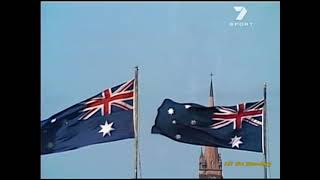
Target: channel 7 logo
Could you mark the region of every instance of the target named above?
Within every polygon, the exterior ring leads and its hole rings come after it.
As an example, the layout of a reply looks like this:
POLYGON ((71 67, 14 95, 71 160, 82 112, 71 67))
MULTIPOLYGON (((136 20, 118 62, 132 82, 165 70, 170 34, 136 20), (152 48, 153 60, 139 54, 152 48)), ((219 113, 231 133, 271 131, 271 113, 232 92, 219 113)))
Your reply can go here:
POLYGON ((229 22, 229 26, 234 27, 251 27, 253 26, 253 22, 244 22, 243 20, 246 15, 248 11, 247 10, 244 6, 235 6, 233 7, 236 12, 238 12, 238 15, 235 20, 237 21, 229 22))
POLYGON ((238 16, 237 16, 236 20, 241 21, 247 13, 247 11, 245 7, 241 6, 234 6, 235 11, 239 12, 238 16))

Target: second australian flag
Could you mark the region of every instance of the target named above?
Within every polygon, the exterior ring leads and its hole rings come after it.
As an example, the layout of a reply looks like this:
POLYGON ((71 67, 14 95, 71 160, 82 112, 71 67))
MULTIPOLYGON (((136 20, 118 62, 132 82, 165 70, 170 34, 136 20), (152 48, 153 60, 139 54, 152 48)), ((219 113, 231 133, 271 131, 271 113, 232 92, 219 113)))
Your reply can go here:
POLYGON ((249 151, 262 152, 263 112, 264 100, 244 103, 233 106, 221 106, 207 107, 193 103, 178 103, 166 98, 158 109, 158 113, 152 131, 153 134, 161 134, 176 141, 190 144, 210 146, 249 151))

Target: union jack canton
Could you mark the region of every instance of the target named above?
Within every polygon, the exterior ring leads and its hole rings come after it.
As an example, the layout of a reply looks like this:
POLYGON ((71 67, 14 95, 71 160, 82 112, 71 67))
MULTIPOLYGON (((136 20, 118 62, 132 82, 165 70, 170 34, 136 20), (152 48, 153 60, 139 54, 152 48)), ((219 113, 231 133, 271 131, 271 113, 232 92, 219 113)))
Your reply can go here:
POLYGON ((229 124, 233 124, 233 129, 241 129, 242 127, 242 123, 248 123, 254 126, 262 126, 263 118, 263 114, 264 100, 260 100, 262 101, 254 102, 242 103, 235 106, 215 106, 217 111, 213 113, 213 117, 212 118, 214 122, 211 126, 213 129, 217 129, 222 128, 229 125, 229 124))
POLYGON ((96 112, 100 112, 101 116, 108 115, 114 112, 125 110, 132 110, 133 108, 134 89, 133 91, 134 83, 134 79, 133 79, 121 85, 111 88, 104 90, 101 94, 86 101, 83 103, 87 106, 81 111, 86 112, 78 119, 82 120, 86 120, 96 113, 96 112))

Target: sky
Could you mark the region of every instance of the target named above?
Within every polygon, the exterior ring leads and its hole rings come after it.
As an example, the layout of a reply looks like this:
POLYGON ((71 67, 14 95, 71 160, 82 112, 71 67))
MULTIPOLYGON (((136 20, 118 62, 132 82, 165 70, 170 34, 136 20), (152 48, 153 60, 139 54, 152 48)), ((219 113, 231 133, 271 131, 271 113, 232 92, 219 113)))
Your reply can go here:
MULTIPOLYGON (((269 160, 272 164, 269 173, 272 178, 280 178, 280 2, 243 3, 239 2, 148 2, 98 2, 94 3, 82 2, 41 2, 41 121, 52 115, 97 94, 103 90, 120 84, 134 78, 134 66, 139 66, 140 148, 142 178, 198 178, 198 164, 201 146, 180 143, 160 135, 151 133, 151 128, 154 123, 158 108, 164 99, 169 98, 180 103, 197 103, 203 105, 208 105, 210 73, 213 72, 214 96, 216 105, 234 105, 239 103, 259 100, 263 98, 263 84, 267 82, 267 106, 269 160), (243 6, 248 11, 242 20, 235 20, 240 13, 234 10, 234 6, 243 6), (248 26, 231 26, 231 23, 246 24, 252 24, 248 26)), ((70 151, 41 156, 41 178, 134 178, 134 143, 132 139, 111 142, 93 145, 70 151)), ((263 155, 259 153, 219 148, 222 160, 224 178, 263 178, 263 168, 259 166, 252 167, 224 166, 224 162, 263 162, 263 155)))

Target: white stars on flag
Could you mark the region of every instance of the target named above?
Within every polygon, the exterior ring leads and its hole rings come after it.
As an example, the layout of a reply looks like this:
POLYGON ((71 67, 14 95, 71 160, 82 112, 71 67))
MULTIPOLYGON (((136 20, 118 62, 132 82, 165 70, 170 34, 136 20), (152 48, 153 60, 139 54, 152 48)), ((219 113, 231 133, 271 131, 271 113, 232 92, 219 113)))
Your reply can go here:
POLYGON ((178 134, 174 137, 177 139, 181 139, 181 136, 182 135, 178 134))
POLYGON ((107 133, 110 137, 111 135, 111 133, 109 133, 113 130, 114 130, 116 129, 112 128, 113 122, 109 124, 108 124, 107 120, 104 125, 100 125, 101 129, 99 132, 99 133, 103 133, 103 138, 107 133))
POLYGON ((174 115, 174 109, 173 108, 169 108, 168 110, 168 114, 172 115, 173 113, 174 115))
POLYGON ((232 148, 235 147, 239 148, 239 145, 243 143, 244 142, 240 141, 241 137, 234 136, 236 137, 232 138, 231 137, 231 142, 228 144, 232 144, 232 148))

